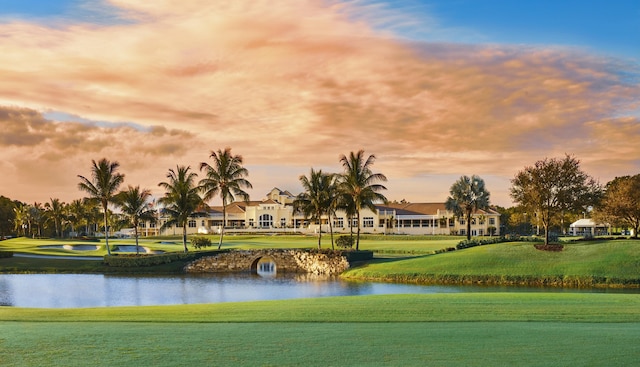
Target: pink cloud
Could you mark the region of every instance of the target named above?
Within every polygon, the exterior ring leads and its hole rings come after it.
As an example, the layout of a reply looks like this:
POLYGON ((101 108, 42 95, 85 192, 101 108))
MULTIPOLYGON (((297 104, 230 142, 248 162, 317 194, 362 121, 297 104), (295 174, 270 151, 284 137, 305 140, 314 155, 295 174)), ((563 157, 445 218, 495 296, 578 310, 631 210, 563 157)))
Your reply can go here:
MULTIPOLYGON (((574 153, 601 177, 634 173, 638 168, 638 149, 628 142, 640 139, 637 118, 626 112, 638 107, 639 86, 622 78, 624 72, 636 73, 631 66, 566 49, 413 43, 407 43, 372 28, 385 13, 371 7, 361 8, 358 2, 294 1, 289 2, 251 1, 218 2, 191 0, 154 2, 110 0, 130 22, 114 25, 59 24, 55 29, 28 23, 0 24, 0 44, 6 61, 0 67, 0 113, 5 113, 2 124, 8 133, 0 138, 1 167, 15 173, 14 178, 1 184, 6 194, 25 186, 25 180, 51 181, 53 189, 75 191, 75 177, 95 159, 104 156, 121 162, 129 180, 139 180, 143 186, 155 186, 170 166, 203 162, 211 150, 231 146, 256 171, 255 195, 260 196, 273 186, 266 167, 278 166, 279 180, 288 171, 292 188, 297 186, 297 177, 311 166, 339 170, 338 155, 362 148, 379 156, 375 167, 403 185, 390 185, 394 190, 419 193, 430 176, 452 178, 475 173, 492 177, 500 194, 492 196, 507 203, 507 180, 523 167, 545 157, 574 153), (127 127, 106 128, 44 119, 39 111, 53 110, 101 121, 129 121, 151 129, 146 133, 127 127), (624 137, 622 144, 610 142, 624 137)), ((394 191, 390 197, 432 201, 444 198, 412 197, 394 191)), ((40 183, 28 183, 32 196, 46 190, 40 183)))

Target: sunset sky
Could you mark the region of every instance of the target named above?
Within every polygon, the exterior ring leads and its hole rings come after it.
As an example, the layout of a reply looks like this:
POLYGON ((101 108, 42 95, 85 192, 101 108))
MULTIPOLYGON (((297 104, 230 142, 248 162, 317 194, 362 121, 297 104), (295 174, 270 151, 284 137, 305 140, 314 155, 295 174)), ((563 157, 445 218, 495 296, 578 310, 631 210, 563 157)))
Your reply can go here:
POLYGON ((605 183, 616 176, 640 174, 640 2, 636 0, 525 0, 400 0, 396 1, 276 0, 62 0, 58 1, 0 0, 0 195, 30 203, 57 198, 67 202, 85 195, 77 189, 78 175, 90 176, 91 160, 105 158, 119 162, 126 184, 148 188, 159 198, 168 168, 189 164, 197 173, 200 162, 209 161, 210 151, 232 147, 232 153, 242 155, 254 189, 249 191, 252 200, 260 200, 273 187, 300 193, 298 177, 313 168, 340 173, 339 155, 362 149, 378 157, 372 169, 388 176, 386 198, 416 202, 445 202, 451 184, 462 175, 477 174, 485 180, 493 205, 512 206, 509 194, 510 181, 518 171, 540 159, 575 154, 586 172, 605 183))

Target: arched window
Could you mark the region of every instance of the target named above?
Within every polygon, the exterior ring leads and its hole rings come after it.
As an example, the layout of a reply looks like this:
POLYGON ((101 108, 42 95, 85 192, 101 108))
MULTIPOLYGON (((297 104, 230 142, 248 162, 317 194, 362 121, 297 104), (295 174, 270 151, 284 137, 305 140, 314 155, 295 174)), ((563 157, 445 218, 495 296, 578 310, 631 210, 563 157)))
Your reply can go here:
POLYGON ((259 227, 272 227, 273 225, 273 216, 269 214, 262 214, 259 218, 259 227))

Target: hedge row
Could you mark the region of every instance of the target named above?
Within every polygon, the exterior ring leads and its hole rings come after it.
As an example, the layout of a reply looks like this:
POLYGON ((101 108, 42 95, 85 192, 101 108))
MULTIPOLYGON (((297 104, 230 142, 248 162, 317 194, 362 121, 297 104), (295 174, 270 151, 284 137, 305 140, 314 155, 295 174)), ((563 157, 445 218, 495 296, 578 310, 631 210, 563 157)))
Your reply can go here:
POLYGON ((0 251, 0 258, 12 258, 14 253, 10 251, 0 251))
MULTIPOLYGON (((407 283, 436 284, 467 284, 500 285, 535 286, 554 287, 587 288, 613 287, 632 288, 636 288, 640 287, 640 278, 630 279, 589 276, 553 275, 542 276, 528 275, 472 275, 450 274, 416 274, 396 274, 386 275, 380 279, 390 281, 407 283)), ((368 279, 375 280, 375 276, 368 279)))
POLYGON ((220 251, 192 252, 186 253, 172 253, 148 255, 137 255, 133 254, 104 256, 104 261, 105 265, 113 267, 127 267, 131 268, 136 267, 146 267, 166 264, 177 261, 193 261, 205 256, 210 256, 229 250, 222 250, 220 251))

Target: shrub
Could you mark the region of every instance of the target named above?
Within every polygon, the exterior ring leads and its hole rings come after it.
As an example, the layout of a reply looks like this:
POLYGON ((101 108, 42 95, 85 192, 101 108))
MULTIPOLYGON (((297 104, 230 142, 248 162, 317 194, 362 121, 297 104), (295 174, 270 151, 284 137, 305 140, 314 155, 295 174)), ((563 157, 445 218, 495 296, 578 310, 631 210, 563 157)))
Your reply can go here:
POLYGON ((0 258, 8 258, 13 257, 13 252, 9 251, 0 251, 0 258))
POLYGON ((341 236, 337 238, 336 243, 338 247, 347 249, 348 248, 352 248, 354 244, 354 240, 352 236, 341 236))
POLYGON ((206 237, 192 237, 191 242, 192 246, 196 249, 207 248, 205 247, 210 247, 212 244, 210 239, 206 237))
POLYGON ((212 256, 219 253, 229 251, 227 250, 208 251, 189 253, 171 253, 147 255, 126 254, 112 255, 111 256, 105 255, 104 260, 105 265, 113 267, 122 267, 126 268, 155 266, 170 263, 176 261, 193 261, 205 256, 212 256))

